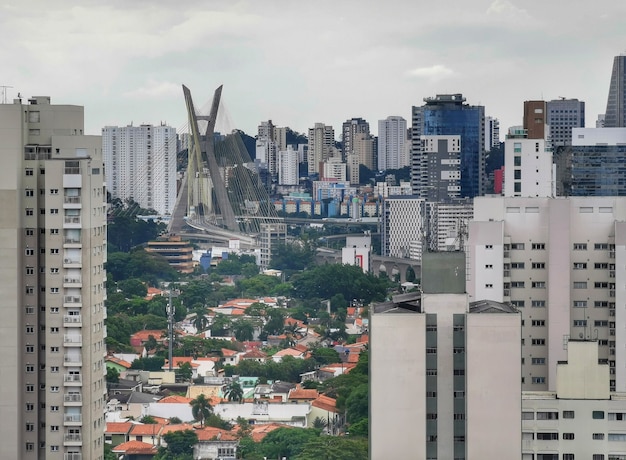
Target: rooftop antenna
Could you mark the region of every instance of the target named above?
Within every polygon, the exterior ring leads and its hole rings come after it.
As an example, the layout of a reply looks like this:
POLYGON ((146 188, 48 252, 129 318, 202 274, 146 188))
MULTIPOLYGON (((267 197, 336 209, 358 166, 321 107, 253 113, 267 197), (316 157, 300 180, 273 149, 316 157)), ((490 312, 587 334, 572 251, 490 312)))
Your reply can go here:
POLYGON ((7 89, 9 88, 13 88, 12 86, 2 85, 0 85, 0 88, 2 88, 2 104, 6 104, 7 102, 7 89))

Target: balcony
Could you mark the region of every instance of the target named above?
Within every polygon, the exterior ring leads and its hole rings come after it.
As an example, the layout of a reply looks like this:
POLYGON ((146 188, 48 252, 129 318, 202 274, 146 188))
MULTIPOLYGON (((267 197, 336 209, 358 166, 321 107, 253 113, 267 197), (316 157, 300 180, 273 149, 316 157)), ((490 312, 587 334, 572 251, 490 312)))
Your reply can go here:
POLYGON ((79 216, 64 216, 64 223, 67 228, 80 228, 81 222, 81 217, 79 216))
POLYGON ((81 268, 82 264, 80 258, 66 258, 68 257, 64 258, 63 263, 64 268, 81 268))
POLYGON ((82 335, 75 334, 77 335, 71 334, 73 335, 64 335, 64 340, 63 342, 64 346, 82 346, 82 335))
POLYGON ((82 247, 82 243, 80 238, 75 238, 67 237, 63 239, 63 243, 65 248, 80 248, 82 247))
POLYGON ((82 460, 82 454, 77 452, 70 452, 64 454, 64 460, 82 460))
POLYGON ((64 383, 78 383, 78 384, 82 383, 82 375, 80 374, 64 374, 64 383))
POLYGON ((71 196, 65 195, 64 198, 64 204, 73 205, 80 205, 81 203, 81 196, 71 196))
POLYGON ((82 305, 82 297, 80 296, 64 296, 63 299, 63 306, 66 307, 81 307, 82 305))
POLYGON ((66 393, 68 394, 64 394, 64 403, 67 405, 82 405, 82 394, 78 393, 66 393))
POLYGON ((64 354, 64 364, 67 366, 73 366, 71 367, 78 366, 82 366, 82 356, 80 355, 70 355, 66 354, 65 356, 64 354))
POLYGON ((82 435, 80 434, 65 434, 64 437, 64 445, 71 445, 73 446, 82 444, 82 435))
POLYGON ((65 327, 66 326, 82 326, 82 316, 80 315, 64 315, 63 317, 65 327))
POLYGON ((64 424, 68 425, 71 424, 81 424, 82 422, 82 415, 80 414, 64 414, 64 424))
POLYGON ((82 278, 80 277, 64 277, 63 283, 63 287, 82 287, 82 278))

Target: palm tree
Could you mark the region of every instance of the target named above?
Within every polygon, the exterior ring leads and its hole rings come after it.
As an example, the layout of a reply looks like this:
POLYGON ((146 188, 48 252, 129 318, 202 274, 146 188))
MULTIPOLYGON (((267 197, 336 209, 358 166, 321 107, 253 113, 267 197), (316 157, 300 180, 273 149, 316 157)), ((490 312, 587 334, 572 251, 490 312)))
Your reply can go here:
POLYGON ((194 318, 193 324, 197 332, 199 333, 203 331, 207 328, 209 322, 208 321, 205 315, 206 314, 206 310, 203 306, 199 306, 192 311, 196 314, 195 320, 194 318))
POLYGON ((209 401, 204 394, 200 394, 194 399, 189 403, 192 407, 192 414, 195 420, 200 422, 201 426, 203 426, 205 420, 212 414, 213 408, 209 401))
POLYGON ((242 402, 243 398, 243 390, 240 384, 236 381, 232 381, 225 387, 224 394, 229 401, 237 401, 242 402))

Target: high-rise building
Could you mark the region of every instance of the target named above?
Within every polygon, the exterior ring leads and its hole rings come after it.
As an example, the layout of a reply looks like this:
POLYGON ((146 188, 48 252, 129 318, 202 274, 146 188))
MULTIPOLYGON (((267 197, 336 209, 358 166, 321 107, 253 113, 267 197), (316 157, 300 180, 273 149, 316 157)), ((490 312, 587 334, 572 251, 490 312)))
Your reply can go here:
POLYGON ((490 116, 485 117, 485 149, 488 153, 494 147, 499 146, 500 142, 500 129, 499 120, 490 116))
POLYGON ((504 196, 549 197, 555 196, 555 173, 552 160, 552 153, 544 138, 528 139, 526 130, 519 127, 511 127, 505 141, 504 196))
POLYGON ((309 129, 308 144, 308 175, 321 173, 322 163, 332 156, 335 142, 334 135, 334 131, 333 127, 322 123, 315 123, 314 127, 309 129))
POLYGON ((416 196, 388 197, 383 202, 381 233, 381 254, 385 256, 404 258, 409 258, 417 260, 421 259, 425 228, 425 200, 416 196))
POLYGON ((399 169, 409 165, 409 159, 406 155, 407 150, 405 146, 408 142, 407 137, 407 122, 402 116, 391 116, 383 120, 378 120, 378 161, 377 166, 378 170, 399 169))
POLYGON ((421 179, 420 196, 430 201, 442 201, 451 198, 458 198, 461 194, 461 152, 462 148, 460 135, 423 135, 422 140, 421 179))
POLYGON ((474 220, 469 224, 467 291, 473 298, 509 302, 521 310, 524 322, 522 328, 522 374, 524 390, 555 391, 555 373, 559 362, 568 359, 563 345, 568 338, 598 340, 599 358, 610 364, 610 388, 622 392, 626 389, 626 330, 620 326, 626 322, 626 311, 622 307, 626 299, 626 197, 528 198, 518 197, 481 197, 474 200, 474 220))
POLYGON ((175 128, 164 125, 157 126, 149 125, 134 126, 130 125, 125 127, 107 126, 102 129, 102 143, 104 159, 107 172, 107 186, 113 198, 124 200, 131 198, 143 208, 156 210, 161 215, 172 214, 176 201, 176 179, 177 141, 175 128))
POLYGON ((298 185, 299 181, 298 170, 299 170, 298 151, 293 149, 293 148, 290 144, 286 150, 280 151, 278 157, 278 185, 298 185))
POLYGON ((585 102, 577 99, 570 99, 561 98, 546 102, 547 117, 547 121, 549 132, 549 140, 553 149, 562 146, 572 145, 572 128, 585 127, 585 102))
POLYGON ((472 301, 464 291, 465 261, 464 253, 425 253, 422 265, 422 292, 401 294, 393 297, 392 301, 372 306, 370 321, 370 455, 372 459, 393 458, 428 460, 433 459, 521 459, 521 405, 520 362, 521 314, 507 303, 478 300, 472 301))
POLYGON ((526 130, 528 139, 546 139, 547 131, 546 126, 547 122, 546 113, 547 110, 545 101, 541 100, 524 101, 523 129, 526 130))
POLYGON ((83 136, 84 107, 68 105, 51 105, 49 97, 34 97, 25 104, 18 98, 11 104, 0 105, 0 153, 4 163, 0 173, 0 252, 3 261, 0 273, 0 349, 3 359, 0 401, 2 443, 1 458, 70 460, 103 459, 105 394, 106 390, 104 357, 106 353, 104 319, 106 243, 106 192, 101 136, 83 136))
POLYGON ((569 161, 567 162, 570 187, 569 193, 573 196, 626 196, 626 171, 624 167, 626 160, 626 127, 622 128, 576 128, 572 130, 573 135, 572 146, 566 149, 565 154, 569 161))
POLYGON ((604 123, 604 127, 608 128, 621 127, 626 127, 626 55, 621 55, 614 58, 606 109, 604 123))
POLYGON ((471 106, 465 103, 465 99, 462 94, 445 94, 430 98, 424 98, 425 106, 412 108, 412 145, 411 178, 414 194, 420 194, 421 180, 423 173, 422 136, 457 135, 461 137, 460 168, 461 175, 460 182, 460 196, 470 198, 484 194, 485 154, 485 118, 483 106, 471 106))
POLYGON ((345 160, 347 156, 355 150, 355 136, 358 134, 365 134, 368 138, 370 135, 369 123, 365 120, 361 118, 353 118, 342 123, 342 135, 343 153, 342 158, 345 160))

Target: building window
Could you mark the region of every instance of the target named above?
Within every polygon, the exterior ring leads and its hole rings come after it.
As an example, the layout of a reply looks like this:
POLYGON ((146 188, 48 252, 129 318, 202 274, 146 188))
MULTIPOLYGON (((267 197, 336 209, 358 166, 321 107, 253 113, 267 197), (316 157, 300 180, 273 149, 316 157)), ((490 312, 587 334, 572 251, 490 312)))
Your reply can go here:
POLYGON ((511 304, 516 307, 521 307, 522 309, 525 305, 525 301, 523 300, 514 300, 510 302, 512 303, 511 304))
POLYGON ((31 364, 27 364, 29 365, 26 365, 26 372, 29 373, 33 373, 35 370, 35 366, 31 364))
POLYGON ((51 413, 52 412, 58 412, 59 410, 59 406, 53 405, 54 406, 50 406, 51 413))
POLYGON ((58 452, 59 450, 59 446, 57 445, 51 445, 50 448, 51 452, 58 452))
POLYGON ((29 422, 30 423, 26 423, 26 430, 27 432, 31 432, 34 431, 34 424, 29 422))
POLYGON ((34 254, 34 249, 30 248, 27 248, 25 251, 25 255, 28 256, 33 256, 34 254))
POLYGON ((26 353, 34 353, 34 346, 32 345, 26 345, 26 353))
MULTIPOLYGON (((562 460, 575 460, 575 457, 573 453, 564 453, 562 456, 562 460)), ((572 436, 571 440, 572 439, 574 439, 573 434, 574 433, 564 433, 564 436, 567 435, 571 434, 572 436)), ((570 438, 566 438, 564 437, 564 439, 568 439, 570 438)))
POLYGON ((50 189, 50 194, 53 195, 58 195, 59 191, 59 189, 50 189))
POLYGON ((608 269, 608 263, 594 263, 594 269, 608 269))
POLYGON ((525 263, 523 262, 512 262, 511 265, 511 269, 524 269, 525 267, 525 263))
POLYGON ((605 436, 605 434, 603 433, 593 433, 592 435, 592 439, 595 440, 604 440, 605 436))
POLYGON ((532 320, 531 325, 537 327, 544 327, 545 325, 545 320, 532 320))
POLYGON ((534 420, 534 412, 533 412, 525 411, 527 412, 522 412, 522 420, 534 420))
POLYGON ((532 345, 537 346, 541 346, 545 345, 545 339, 541 338, 534 338, 531 343, 532 345))
POLYGON ((587 325, 587 320, 573 320, 573 326, 576 327, 586 327, 587 325))
POLYGON ((532 265, 532 269, 545 269, 545 263, 543 262, 533 262, 532 265))
POLYGON ((25 175, 28 176, 32 176, 34 175, 34 171, 33 168, 26 168, 25 171, 25 175))
POLYGON ((574 270, 578 270, 587 269, 587 263, 581 262, 577 262, 573 263, 573 268, 574 270))
POLYGON ((535 384, 545 384, 545 377, 532 377, 532 383, 535 384))
POLYGON ((485 249, 490 250, 494 249, 493 248, 493 245, 489 244, 487 245, 485 245, 485 249))
POLYGON ((603 419, 605 418, 605 414, 604 411, 593 411, 592 414, 592 418, 595 419, 603 419))
POLYGON ((514 250, 524 250, 525 246, 525 244, 523 243, 512 243, 511 245, 511 249, 514 250))
POLYGON ((545 281, 533 281, 531 285, 533 289, 534 288, 546 289, 546 285, 545 281))
POLYGON ((581 281, 577 282, 574 282, 573 284, 573 288, 576 289, 587 289, 587 282, 581 281))
POLYGON ((537 420, 558 420, 558 412, 549 412, 544 411, 540 412, 537 412, 537 420))
POLYGON ((545 243, 532 243, 531 248, 533 250, 545 250, 545 243))
POLYGON ((563 433, 562 438, 565 440, 574 440, 575 438, 575 437, 574 433, 563 433))
POLYGON ((57 386, 51 386, 50 389, 50 391, 54 393, 59 392, 59 387, 57 386))
POLYGON ((609 421, 613 421, 617 420, 618 421, 622 421, 626 420, 626 413, 618 412, 619 413, 609 412, 607 417, 609 421))
POLYGON ((585 243, 574 243, 573 245, 573 249, 576 250, 587 250, 587 244, 585 243))
POLYGON ((574 419, 575 417, 575 411, 563 411, 563 418, 566 419, 574 419))
POLYGON ((511 288, 524 288, 525 286, 525 282, 523 281, 512 281, 511 284, 511 288))
POLYGON ((594 250, 608 250, 609 248, 608 244, 606 243, 595 243, 594 246, 594 250))
POLYGON ((595 282, 594 284, 594 288, 601 289, 606 289, 610 286, 608 286, 608 282, 595 282))
POLYGON ((626 441, 626 433, 609 433, 608 436, 608 441, 626 441))
POLYGON ((581 300, 577 300, 573 301, 573 307, 578 308, 586 308, 587 306, 587 301, 581 300))
POLYGON ((59 426, 57 425, 51 425, 50 427, 50 431, 53 432, 58 432, 59 430, 59 426))
MULTIPOLYGON (((593 454, 592 459, 593 460, 604 460, 605 458, 604 454, 593 454)), ((626 457, 625 455, 624 457, 626 457)))

